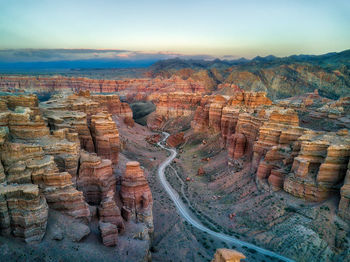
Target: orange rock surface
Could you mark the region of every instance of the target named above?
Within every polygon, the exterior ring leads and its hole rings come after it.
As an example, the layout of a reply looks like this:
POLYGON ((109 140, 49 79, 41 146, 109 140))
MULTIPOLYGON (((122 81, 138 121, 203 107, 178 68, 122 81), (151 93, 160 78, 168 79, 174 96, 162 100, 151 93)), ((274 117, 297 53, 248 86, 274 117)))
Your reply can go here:
POLYGON ((101 112, 95 115, 92 115, 91 120, 91 133, 95 146, 95 150, 97 154, 103 158, 110 159, 114 165, 118 163, 118 157, 120 146, 119 138, 119 134, 115 123, 112 119, 112 115, 101 112))
POLYGON ((110 192, 112 192, 114 196, 116 189, 116 179, 113 173, 111 160, 107 159, 102 159, 95 154, 82 151, 80 158, 80 165, 79 172, 77 180, 77 188, 83 192, 86 201, 90 204, 99 205, 103 199, 107 197, 110 192))
POLYGON ((120 193, 123 205, 123 209, 129 214, 130 218, 136 221, 144 222, 148 227, 150 232, 153 232, 153 225, 152 204, 153 206, 152 194, 147 181, 141 168, 139 162, 131 161, 126 164, 126 168, 125 173, 122 178, 121 189, 120 193))
POLYGON ((212 262, 240 262, 241 260, 246 258, 243 254, 235 250, 228 249, 224 248, 219 248, 221 249, 217 249, 215 254, 214 255, 214 260, 213 258, 212 262))
POLYGON ((293 165, 291 171, 288 175, 284 184, 284 190, 296 196, 304 198, 313 201, 319 201, 327 198, 339 190, 338 185, 342 183, 346 174, 348 162, 350 155, 350 137, 348 132, 325 132, 307 131, 297 140, 300 144, 300 151, 294 159, 293 165))
POLYGON ((167 140, 167 144, 171 147, 176 147, 184 143, 185 141, 184 136, 184 132, 179 132, 179 133, 172 135, 169 136, 167 140))

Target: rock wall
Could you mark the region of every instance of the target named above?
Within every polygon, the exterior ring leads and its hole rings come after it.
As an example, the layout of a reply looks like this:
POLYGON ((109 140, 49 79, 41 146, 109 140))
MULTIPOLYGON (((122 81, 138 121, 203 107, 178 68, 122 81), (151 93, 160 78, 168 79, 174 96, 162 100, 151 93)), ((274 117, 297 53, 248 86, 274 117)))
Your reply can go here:
POLYGON ((185 142, 184 133, 185 132, 179 132, 179 133, 172 135, 169 136, 166 142, 167 142, 167 144, 171 147, 176 147, 184 143, 185 142))
POLYGON ((275 190, 283 189, 284 177, 289 173, 295 154, 293 154, 294 145, 297 140, 303 133, 305 129, 299 127, 299 122, 297 112, 292 109, 275 108, 268 112, 268 119, 259 129, 259 136, 257 140, 254 144, 252 166, 252 172, 257 174, 257 182, 267 182, 275 190))
POLYGON ((61 91, 75 92, 88 90, 95 93, 110 93, 117 92, 121 95, 125 96, 129 101, 145 100, 148 95, 156 92, 160 93, 177 92, 177 91, 189 93, 205 93, 209 92, 207 85, 204 80, 199 79, 197 80, 190 78, 185 80, 178 76, 175 75, 169 78, 160 78, 162 77, 143 79, 107 80, 100 79, 78 78, 72 78, 59 76, 53 77, 11 76, 0 76, 0 90, 11 92, 23 92, 24 89, 28 92, 44 93, 63 92, 61 91))

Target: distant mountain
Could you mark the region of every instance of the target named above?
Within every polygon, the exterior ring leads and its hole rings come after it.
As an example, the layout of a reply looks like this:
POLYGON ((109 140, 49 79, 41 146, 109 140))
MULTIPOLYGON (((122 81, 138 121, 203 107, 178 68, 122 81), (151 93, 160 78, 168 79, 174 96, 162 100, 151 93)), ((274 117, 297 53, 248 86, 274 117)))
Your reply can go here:
POLYGON ((156 62, 151 66, 151 70, 167 70, 187 68, 198 69, 207 69, 215 67, 229 67, 235 65, 239 65, 250 66, 258 64, 262 66, 267 66, 287 64, 298 63, 308 63, 325 67, 332 67, 333 65, 337 67, 340 64, 342 64, 350 66, 350 49, 340 52, 334 52, 321 55, 294 55, 286 57, 278 57, 270 55, 264 57, 258 56, 252 59, 241 58, 234 60, 222 60, 218 59, 212 60, 196 60, 188 59, 190 60, 176 58, 172 59, 163 60, 156 62))
POLYGON ((267 55, 269 56, 262 57, 258 56, 252 59, 251 61, 256 62, 266 62, 273 61, 279 58, 276 58, 278 57, 271 55, 267 55))
MULTIPOLYGON (((331 98, 338 98, 342 96, 350 96, 350 50, 346 50, 338 53, 333 52, 321 55, 295 55, 280 58, 272 55, 262 57, 258 56, 250 60, 243 58, 235 60, 224 60, 216 59, 211 61, 203 60, 194 60, 172 59, 158 61, 148 68, 150 76, 170 77, 176 75, 185 79, 190 77, 194 79, 201 80, 210 85, 209 88, 223 83, 230 84, 234 84, 245 90, 258 91, 266 91, 269 97, 274 99, 287 97, 313 91, 317 88, 322 95, 331 98)), ((230 92, 227 88, 217 91, 220 93, 230 92)))

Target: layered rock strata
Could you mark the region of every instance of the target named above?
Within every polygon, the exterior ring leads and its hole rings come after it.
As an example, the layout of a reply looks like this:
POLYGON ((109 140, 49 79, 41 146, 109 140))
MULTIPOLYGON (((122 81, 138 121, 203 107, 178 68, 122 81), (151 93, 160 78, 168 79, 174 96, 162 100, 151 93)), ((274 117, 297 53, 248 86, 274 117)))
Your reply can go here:
POLYGON ((112 119, 112 116, 109 114, 103 113, 99 113, 92 116, 91 119, 91 132, 93 139, 96 153, 103 158, 110 159, 113 164, 117 164, 120 145, 119 144, 119 134, 115 123, 112 119))
POLYGON ((41 195, 37 185, 29 184, 22 185, 0 185, 0 234, 5 235, 12 234, 16 237, 22 238, 25 242, 30 243, 41 241, 46 231, 47 220, 48 216, 48 207, 45 198, 41 195))
POLYGON ((151 191, 149 187, 148 183, 141 168, 139 163, 135 161, 127 162, 125 173, 122 178, 121 190, 120 193, 123 205, 124 217, 127 219, 131 219, 135 221, 145 223, 148 228, 150 233, 154 232, 153 231, 153 222, 152 207, 153 203, 151 191))
POLYGON ((23 92, 23 91, 40 93, 67 92, 90 91, 96 93, 110 93, 117 92, 125 96, 129 100, 144 100, 149 94, 156 93, 164 93, 180 91, 180 92, 193 93, 206 93, 209 91, 208 86, 205 81, 200 79, 196 80, 191 78, 185 80, 178 76, 173 75, 169 78, 162 78, 160 77, 144 79, 107 80, 99 79, 80 78, 56 77, 48 77, 16 76, 0 76, 0 88, 2 91, 15 92, 23 92))
POLYGON ((284 184, 284 190, 296 196, 304 198, 313 201, 317 201, 324 200, 338 191, 344 180, 350 155, 350 137, 347 130, 342 130, 337 133, 333 132, 318 132, 309 130, 305 132, 297 141, 300 146, 300 150, 298 154, 294 159, 291 171, 288 175, 284 184))
POLYGON ((102 241, 106 246, 113 246, 117 244, 119 234, 124 234, 125 226, 120 207, 124 206, 122 210, 135 214, 133 223, 143 222, 149 233, 153 232, 152 197, 148 184, 144 177, 136 170, 136 177, 132 176, 124 180, 123 192, 132 192, 136 197, 135 203, 125 200, 124 204, 116 193, 116 178, 112 168, 118 162, 119 144, 119 134, 111 114, 102 110, 108 110, 125 118, 131 117, 128 105, 121 103, 118 97, 113 95, 106 98, 100 96, 92 97, 89 92, 81 92, 77 95, 57 95, 43 104, 39 110, 37 98, 33 96, 21 96, 16 98, 0 97, 0 213, 0 226, 1 232, 23 238, 27 242, 40 241, 45 233, 47 217, 49 207, 84 221, 90 221, 90 210, 88 203, 97 207, 97 212, 102 241), (86 149, 91 152, 81 150, 80 146, 86 149))
POLYGON ((86 201, 90 204, 95 205, 99 205, 103 199, 104 199, 108 196, 109 192, 115 193, 116 189, 116 179, 113 173, 111 160, 107 159, 102 159, 95 154, 93 154, 82 151, 80 159, 80 165, 78 177, 77 182, 77 188, 83 192, 86 201))
POLYGON ((297 113, 292 109, 274 108, 268 112, 268 120, 259 128, 259 136, 257 140, 254 144, 252 167, 252 172, 257 174, 258 180, 267 180, 274 190, 283 189, 284 179, 285 175, 288 174, 291 168, 295 154, 293 154, 294 147, 297 140, 303 133, 305 129, 299 127, 299 122, 297 113))

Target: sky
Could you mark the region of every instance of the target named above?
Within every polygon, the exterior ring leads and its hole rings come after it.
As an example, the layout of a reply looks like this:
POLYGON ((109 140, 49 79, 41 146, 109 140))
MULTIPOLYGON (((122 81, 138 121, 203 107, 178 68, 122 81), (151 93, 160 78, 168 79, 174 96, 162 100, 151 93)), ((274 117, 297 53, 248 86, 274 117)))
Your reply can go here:
POLYGON ((179 55, 204 57, 249 58, 268 55, 285 56, 296 54, 321 54, 329 52, 346 50, 350 48, 350 0, 344 0, 234 0, 179 0, 175 1, 159 0, 142 1, 138 0, 62 0, 58 1, 48 0, 0 0, 0 49, 7 50, 6 57, 17 57, 24 60, 34 53, 32 49, 37 49, 35 59, 40 59, 40 53, 48 49, 61 50, 57 56, 43 59, 62 59, 63 49, 97 49, 97 51, 85 52, 85 57, 131 57, 155 54, 160 57, 171 57, 179 55))

